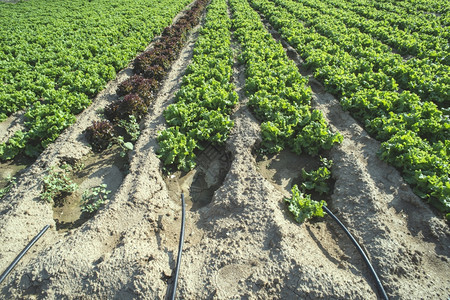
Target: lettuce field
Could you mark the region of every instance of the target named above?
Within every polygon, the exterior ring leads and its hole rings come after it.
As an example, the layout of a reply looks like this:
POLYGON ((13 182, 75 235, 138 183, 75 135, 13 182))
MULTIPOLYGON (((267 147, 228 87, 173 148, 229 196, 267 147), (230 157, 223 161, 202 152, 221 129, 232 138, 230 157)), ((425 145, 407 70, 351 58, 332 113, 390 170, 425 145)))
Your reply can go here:
POLYGON ((0 270, 4 270, 42 227, 49 224, 51 228, 0 285, 0 294, 10 299, 73 299, 77 298, 163 299, 173 287, 180 222, 180 196, 186 194, 188 210, 184 251, 177 294, 180 299, 375 299, 381 296, 367 268, 354 248, 322 209, 324 204, 348 225, 376 269, 389 298, 442 299, 450 297, 450 229, 450 2, 446 0, 323 0, 134 0, 40 0, 0 1, 0 239, 0 270))

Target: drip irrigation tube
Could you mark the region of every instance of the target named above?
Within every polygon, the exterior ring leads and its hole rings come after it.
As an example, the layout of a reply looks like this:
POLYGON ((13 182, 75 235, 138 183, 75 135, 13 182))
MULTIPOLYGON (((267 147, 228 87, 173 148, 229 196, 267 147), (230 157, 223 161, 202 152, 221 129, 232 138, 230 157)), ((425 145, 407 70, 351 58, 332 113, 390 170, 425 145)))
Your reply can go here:
POLYGON ((2 283, 7 276, 27 252, 35 243, 47 230, 49 227, 49 225, 46 225, 29 243, 15 259, 9 266, 2 274, 0 277, 0 284, 2 283))
POLYGON ((184 239, 185 229, 185 202, 184 195, 182 192, 181 196, 182 204, 182 219, 181 226, 180 239, 179 244, 177 261, 176 270, 173 286, 171 299, 174 300, 176 295, 177 284, 179 273, 180 268, 182 251, 184 239))
POLYGON ((357 249, 363 258, 370 270, 375 279, 377 287, 379 291, 381 298, 385 300, 388 300, 388 297, 378 276, 375 270, 369 260, 367 256, 362 249, 358 243, 342 222, 325 206, 323 206, 323 210, 332 217, 345 232, 357 249))

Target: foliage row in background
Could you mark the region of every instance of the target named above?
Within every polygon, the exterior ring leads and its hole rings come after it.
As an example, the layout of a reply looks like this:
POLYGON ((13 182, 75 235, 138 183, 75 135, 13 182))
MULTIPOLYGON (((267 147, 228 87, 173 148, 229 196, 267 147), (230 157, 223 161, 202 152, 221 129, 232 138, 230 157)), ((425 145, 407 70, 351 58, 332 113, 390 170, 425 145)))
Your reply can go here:
POLYGON ((281 45, 275 42, 264 28, 256 12, 243 2, 231 3, 233 21, 228 20, 226 3, 212 2, 209 7, 207 17, 194 51, 193 60, 183 79, 183 84, 176 96, 176 103, 168 107, 164 114, 170 128, 160 133, 158 138, 160 145, 160 156, 165 166, 172 166, 186 171, 195 167, 195 150, 200 149, 207 143, 221 144, 225 141, 233 124, 228 115, 237 101, 237 96, 231 83, 233 57, 230 46, 230 30, 232 26, 243 49, 241 60, 246 66, 246 91, 250 98, 250 105, 259 119, 263 122, 261 126, 264 151, 275 153, 289 146, 297 153, 304 151, 314 156, 324 149, 330 149, 333 144, 342 140, 340 135, 331 133, 320 111, 310 109, 311 90, 305 87, 306 79, 300 75, 295 64, 288 59, 281 45))
MULTIPOLYGON (((335 144, 341 142, 343 138, 340 134, 331 132, 325 119, 320 111, 311 108, 311 90, 306 85, 307 79, 301 76, 295 64, 287 56, 281 44, 275 41, 264 27, 259 16, 245 0, 230 0, 230 7, 232 12, 234 33, 242 48, 240 59, 244 64, 246 74, 245 89, 249 99, 249 105, 258 119, 262 121, 261 126, 263 152, 275 153, 288 148, 298 154, 305 153, 315 156, 322 152, 329 149, 335 144)), ((324 216, 322 206, 326 205, 325 201, 315 201, 307 191, 317 189, 321 194, 329 187, 325 181, 329 178, 329 170, 325 167, 310 174, 304 175, 304 186, 301 193, 296 184, 293 188, 291 198, 286 200, 289 204, 289 210, 293 213, 296 220, 300 223, 315 216, 324 216), (324 180, 319 180, 319 176, 315 176, 326 169, 327 174, 323 174, 324 180)))
POLYGON ((232 74, 233 56, 230 46, 230 32, 231 22, 227 14, 227 5, 225 0, 212 0, 208 7, 206 17, 198 39, 195 45, 192 61, 185 73, 181 88, 176 94, 175 103, 169 106, 164 113, 168 128, 159 134, 158 139, 160 147, 159 156, 166 168, 174 168, 187 171, 195 167, 195 150, 202 149, 206 143, 221 144, 226 140, 233 125, 229 116, 238 99, 234 85, 230 83, 232 74))
POLYGON ((281 44, 275 41, 264 27, 258 14, 250 7, 246 1, 230 1, 233 18, 233 27, 235 31, 235 35, 242 47, 241 59, 246 67, 246 76, 245 89, 249 97, 249 105, 257 116, 262 122, 261 126, 262 136, 262 146, 268 153, 276 153, 288 147, 298 154, 305 152, 311 155, 317 155, 320 151, 331 148, 333 144, 342 141, 342 137, 339 133, 333 134, 330 130, 326 121, 320 111, 311 109, 311 89, 306 87, 307 79, 301 76, 295 64, 287 56, 281 44))
MULTIPOLYGON (((450 216, 450 122, 449 118, 450 86, 449 47, 443 40, 448 38, 449 11, 444 9, 441 18, 434 14, 437 20, 429 23, 431 28, 420 30, 415 26, 406 27, 393 17, 392 12, 386 14, 395 20, 393 25, 375 12, 385 7, 378 5, 375 9, 372 2, 360 0, 355 3, 343 0, 328 0, 320 3, 310 0, 297 1, 287 0, 250 0, 252 6, 263 14, 282 36, 287 41, 295 48, 305 61, 305 65, 314 70, 314 76, 322 82, 329 91, 339 97, 344 108, 350 111, 356 119, 361 122, 369 133, 382 142, 380 157, 400 169, 403 173, 405 180, 413 186, 416 193, 450 216), (361 2, 367 5, 366 12, 373 12, 370 16, 362 11, 361 2), (401 39, 407 40, 410 47, 401 46, 401 39), (436 40, 428 37, 433 31, 437 36, 436 40), (337 7, 347 7, 339 11, 339 17, 335 12, 337 7), (391 30, 385 30, 383 26, 391 26, 391 30)), ((426 15, 421 7, 420 16, 426 15)), ((388 10, 393 7, 386 4, 385 8, 388 10)), ((399 8, 401 16, 406 13, 399 8)))
POLYGON ((163 2, 151 0, 91 1, 78 0, 61 2, 52 0, 23 2, 13 5, 0 2, 0 120, 19 110, 25 110, 25 130, 16 132, 7 143, 0 144, 0 159, 7 160, 14 158, 18 153, 24 153, 29 156, 36 156, 59 136, 64 129, 75 122, 75 116, 86 108, 97 93, 102 90, 107 82, 115 77, 116 72, 126 66, 137 53, 145 48, 155 35, 159 34, 165 26, 169 25, 176 14, 191 1, 167 0, 163 2))

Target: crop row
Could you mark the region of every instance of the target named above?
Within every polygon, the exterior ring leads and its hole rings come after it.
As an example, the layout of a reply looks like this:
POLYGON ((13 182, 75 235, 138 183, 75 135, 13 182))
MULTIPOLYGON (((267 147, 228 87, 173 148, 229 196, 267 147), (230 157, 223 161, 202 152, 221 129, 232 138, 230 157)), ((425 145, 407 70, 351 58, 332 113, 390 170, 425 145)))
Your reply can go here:
POLYGON ((301 76, 296 66, 287 56, 281 44, 275 41, 264 27, 257 13, 250 7, 246 1, 229 1, 233 14, 233 27, 237 38, 242 48, 241 58, 246 67, 246 76, 245 89, 249 96, 249 105, 253 110, 257 118, 261 120, 262 144, 266 151, 273 153, 288 147, 298 154, 305 152, 312 155, 317 155, 322 149, 330 149, 334 143, 340 142, 342 138, 341 134, 331 132, 321 112, 317 110, 311 110, 310 102, 311 98, 311 89, 305 86, 307 79, 301 76))
POLYGON ((91 102, 92 97, 102 89, 108 81, 114 78, 117 71, 124 67, 137 52, 145 47, 151 39, 170 23, 172 19, 189 1, 178 1, 168 0, 163 3, 151 0, 128 1, 78 1, 63 2, 57 1, 40 1, 24 2, 13 5, 1 3, 0 24, 0 121, 4 119, 13 112, 25 109, 25 130, 16 132, 7 143, 0 144, 0 160, 10 160, 20 153, 35 157, 59 136, 62 131, 76 121, 75 115, 84 110, 91 102))
POLYGON ((376 1, 359 0, 352 3, 346 3, 351 10, 353 5, 360 11, 360 14, 367 14, 367 17, 378 20, 387 20, 391 24, 397 26, 401 29, 408 29, 413 31, 424 32, 431 34, 438 34, 442 31, 437 27, 443 25, 449 25, 444 22, 449 18, 441 14, 448 14, 449 10, 441 0, 429 0, 422 3, 409 1, 397 1, 394 3, 387 1, 376 1), (367 11, 361 11, 364 6, 367 11), (425 3, 425 7, 421 5, 425 3))
POLYGON ((412 15, 406 11, 393 13, 390 13, 385 10, 377 10, 376 8, 365 5, 356 5, 348 1, 342 0, 327 0, 326 3, 312 4, 317 8, 324 9, 327 14, 331 12, 335 16, 367 33, 371 33, 373 36, 395 48, 405 55, 416 55, 421 58, 425 58, 430 59, 436 62, 443 62, 448 65, 450 61, 447 54, 449 49, 448 42, 450 35, 447 25, 442 24, 442 18, 432 14, 428 14, 412 15))
POLYGON ((445 15, 447 20, 449 15, 450 9, 447 1, 437 0, 411 1, 407 0, 399 0, 394 3, 390 0, 374 1, 362 0, 354 1, 361 6, 368 5, 372 5, 379 9, 388 10, 393 12, 397 12, 404 11, 410 14, 415 15, 431 15, 430 18, 437 15, 445 15))
MULTIPOLYGON (((436 207, 448 213, 450 209, 449 155, 450 137, 450 122, 448 117, 431 102, 424 101, 413 93, 406 91, 399 93, 395 81, 380 70, 375 70, 372 64, 366 59, 353 56, 343 50, 341 45, 336 44, 330 39, 304 26, 297 18, 295 14, 268 0, 251 0, 252 5, 263 13, 272 24, 293 47, 297 49, 308 65, 316 69, 315 76, 319 79, 332 91, 339 96, 344 95, 341 101, 344 107, 352 112, 355 117, 363 123, 370 132, 382 141, 381 157, 402 170, 406 180, 414 186, 418 195, 432 202, 436 207)), ((289 0, 273 0, 277 3, 294 3, 289 0)))
MULTIPOLYGON (((154 99, 158 91, 160 85, 160 81, 165 77, 171 66, 178 56, 187 40, 190 30, 199 23, 202 14, 205 8, 207 0, 196 0, 189 10, 185 11, 183 16, 179 18, 175 23, 164 29, 159 39, 154 43, 150 49, 140 54, 134 61, 134 71, 136 74, 121 83, 117 90, 117 94, 121 97, 104 109, 105 121, 94 121, 93 125, 87 128, 86 133, 88 141, 94 150, 99 152, 105 149, 114 143, 118 143, 122 147, 137 139, 137 133, 133 135, 132 128, 138 128, 138 123, 147 112, 149 106, 154 99)), ((128 149, 133 148, 129 144, 128 149)))
MULTIPOLYGON (((450 10, 449 7, 445 1, 437 0, 415 1, 414 2, 406 0, 397 1, 393 3, 388 0, 378 1, 377 2, 365 0, 355 1, 355 5, 360 7, 367 6, 376 8, 378 11, 374 12, 377 18, 383 18, 381 15, 382 12, 389 13, 389 19, 392 15, 405 16, 407 19, 407 15, 414 17, 412 26, 416 27, 422 25, 426 28, 426 24, 420 22, 427 21, 437 22, 444 26, 449 25, 449 14, 450 10)), ((393 23, 401 22, 398 17, 398 21, 393 23)))
POLYGON ((230 5, 233 17, 231 22, 227 12, 227 4, 225 0, 211 1, 199 38, 195 45, 193 59, 183 78, 182 86, 176 95, 174 104, 169 105, 164 114, 168 127, 158 135, 159 148, 158 153, 166 169, 176 168, 187 171, 195 167, 195 152, 209 143, 221 144, 226 140, 233 125, 229 116, 238 100, 234 85, 230 83, 232 74, 233 58, 230 41, 230 28, 234 29, 234 34, 242 49, 240 59, 245 65, 246 75, 245 90, 249 98, 249 106, 261 122, 262 146, 265 151, 273 153, 288 147, 297 153, 306 152, 314 156, 324 149, 330 149, 332 145, 342 140, 342 136, 331 132, 326 121, 320 111, 310 109, 311 89, 305 86, 307 79, 301 76, 295 64, 289 59, 280 43, 276 42, 265 29, 257 13, 244 1, 231 1, 230 5))
MULTIPOLYGON (((361 68, 356 72, 368 72, 370 68, 394 79, 392 88, 396 88, 397 83, 401 89, 413 91, 424 99, 431 100, 442 107, 450 105, 450 67, 444 64, 434 63, 427 59, 411 59, 405 62, 401 56, 393 53, 390 47, 376 40, 369 34, 360 32, 358 28, 346 26, 345 22, 339 21, 340 17, 332 13, 333 9, 327 9, 330 15, 325 14, 321 11, 307 7, 300 3, 293 1, 276 0, 275 3, 285 8, 292 15, 304 22, 304 26, 297 26, 298 31, 301 27, 304 34, 317 34, 324 37, 323 42, 329 41, 339 47, 336 51, 340 51, 339 56, 348 53, 352 57, 344 57, 347 61, 354 60, 345 64, 361 68)), ((350 17, 345 20, 351 20, 355 24, 362 24, 360 19, 350 17)), ((448 51, 444 51, 448 57, 448 51)), ((301 3, 310 2, 308 0, 301 3)), ((313 55, 310 60, 314 59, 313 55)))
POLYGON ((433 20, 439 17, 441 24, 447 26, 449 23, 449 14, 450 10, 448 4, 448 2, 439 0, 412 1, 406 0, 395 1, 395 3, 389 0, 378 1, 362 0, 353 1, 356 6, 364 7, 365 6, 372 7, 372 6, 381 11, 390 12, 402 15, 406 13, 413 16, 419 16, 426 20, 433 20))
POLYGON ((202 148, 209 143, 220 145, 226 140, 233 126, 233 122, 229 116, 238 100, 234 85, 230 83, 232 74, 233 56, 230 46, 230 29, 231 23, 227 13, 227 5, 225 0, 212 0, 208 7, 204 23, 195 46, 192 61, 185 73, 181 87, 175 97, 175 103, 168 106, 164 113, 168 128, 158 134, 158 142, 160 147, 158 154, 166 169, 175 168, 187 171, 195 167, 195 151, 202 148))

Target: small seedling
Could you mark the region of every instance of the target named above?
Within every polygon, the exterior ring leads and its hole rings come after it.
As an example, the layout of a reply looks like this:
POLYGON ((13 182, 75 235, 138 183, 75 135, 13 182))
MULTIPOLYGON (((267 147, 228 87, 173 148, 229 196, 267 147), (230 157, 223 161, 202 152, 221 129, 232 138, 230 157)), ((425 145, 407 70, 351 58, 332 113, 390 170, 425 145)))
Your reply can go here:
POLYGON ((59 167, 51 167, 48 174, 44 177, 43 182, 43 191, 40 196, 41 200, 49 202, 54 202, 65 194, 70 194, 76 191, 78 187, 78 185, 72 181, 69 175, 72 171, 72 165, 64 164, 59 167))
POLYGON ((133 150, 134 148, 133 144, 130 142, 124 142, 124 138, 121 136, 117 136, 119 137, 114 137, 113 140, 116 144, 118 144, 121 149, 120 156, 123 157, 125 156, 127 152, 133 150))
POLYGON ((81 210, 84 212, 92 213, 97 211, 108 199, 108 194, 112 193, 110 192, 112 191, 106 189, 107 185, 106 184, 102 184, 102 185, 92 188, 83 192, 82 199, 81 210))
POLYGON ((140 130, 139 125, 135 116, 134 115, 130 115, 128 120, 120 120, 118 123, 119 126, 126 130, 127 134, 130 136, 131 142, 135 142, 138 138, 140 134, 140 130))
POLYGON ((5 178, 5 180, 7 183, 5 187, 0 189, 0 199, 2 199, 11 189, 16 183, 16 177, 10 176, 9 176, 5 178))
POLYGON ((72 168, 73 172, 76 173, 74 172, 79 172, 83 170, 85 168, 85 164, 81 162, 77 162, 77 164, 76 162, 72 168))

